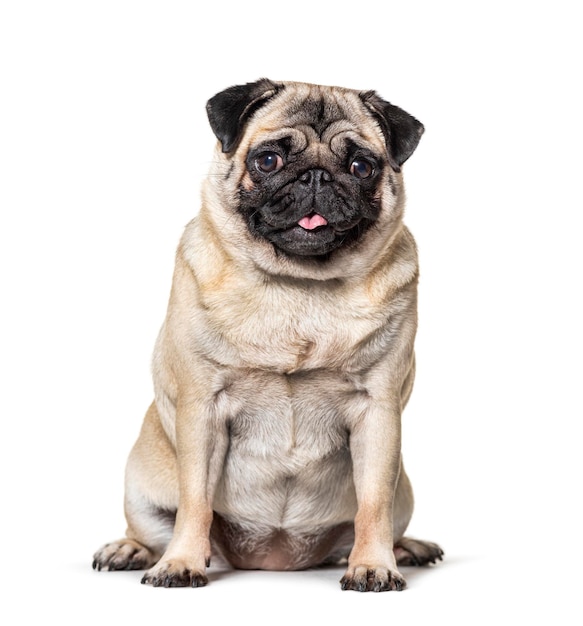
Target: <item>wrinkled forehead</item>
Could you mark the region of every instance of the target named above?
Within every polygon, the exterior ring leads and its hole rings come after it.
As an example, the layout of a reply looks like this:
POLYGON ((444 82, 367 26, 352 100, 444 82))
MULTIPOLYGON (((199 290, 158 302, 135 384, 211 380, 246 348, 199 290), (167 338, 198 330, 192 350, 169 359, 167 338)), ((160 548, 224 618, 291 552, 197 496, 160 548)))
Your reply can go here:
POLYGON ((378 151, 380 155, 386 151, 386 145, 381 129, 361 101, 357 92, 335 88, 328 88, 324 91, 316 86, 303 85, 287 89, 267 103, 251 121, 245 135, 247 150, 264 143, 289 138, 292 153, 303 151, 311 144, 327 145, 334 154, 342 154, 346 149, 347 142, 378 151))

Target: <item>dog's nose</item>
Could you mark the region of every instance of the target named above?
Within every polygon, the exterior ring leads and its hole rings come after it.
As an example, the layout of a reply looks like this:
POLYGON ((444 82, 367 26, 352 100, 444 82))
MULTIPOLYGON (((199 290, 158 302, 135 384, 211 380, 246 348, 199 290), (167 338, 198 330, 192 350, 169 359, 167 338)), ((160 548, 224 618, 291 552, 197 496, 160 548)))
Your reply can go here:
POLYGON ((319 168, 315 168, 305 171, 299 178, 300 181, 306 184, 311 187, 318 188, 324 183, 333 182, 333 176, 327 170, 319 168))

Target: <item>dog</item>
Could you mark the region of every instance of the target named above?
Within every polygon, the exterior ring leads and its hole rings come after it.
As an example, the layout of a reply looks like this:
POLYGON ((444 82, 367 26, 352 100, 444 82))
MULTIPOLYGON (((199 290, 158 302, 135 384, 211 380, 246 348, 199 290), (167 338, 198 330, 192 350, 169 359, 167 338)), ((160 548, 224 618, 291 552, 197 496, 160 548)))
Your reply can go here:
POLYGON ((415 369, 414 344, 417 322, 418 259, 414 239, 403 223, 404 193, 401 168, 416 148, 425 128, 418 120, 372 91, 264 79, 226 89, 207 101, 209 123, 218 140, 209 174, 203 184, 200 213, 186 227, 177 252, 167 314, 156 343, 153 359, 154 398, 127 463, 125 489, 126 538, 106 545, 93 556, 95 570, 147 569, 141 582, 164 587, 205 586, 211 555, 218 554, 236 569, 296 570, 345 561, 346 568, 340 588, 361 591, 401 590, 407 585, 397 565, 423 565, 441 560, 443 552, 437 544, 404 537, 413 509, 412 489, 401 460, 401 415, 412 390, 415 369))

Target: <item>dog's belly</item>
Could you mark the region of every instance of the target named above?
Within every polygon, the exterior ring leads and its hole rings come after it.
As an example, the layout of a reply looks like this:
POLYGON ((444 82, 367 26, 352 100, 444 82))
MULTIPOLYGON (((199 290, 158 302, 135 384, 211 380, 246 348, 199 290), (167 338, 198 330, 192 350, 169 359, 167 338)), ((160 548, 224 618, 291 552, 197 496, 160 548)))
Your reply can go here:
POLYGON ((356 507, 347 425, 348 415, 359 401, 359 394, 351 383, 325 372, 285 375, 260 372, 232 383, 221 402, 238 410, 230 417, 230 442, 222 476, 218 484, 214 506, 216 515, 213 535, 225 557, 236 567, 271 569, 294 569, 311 566, 326 559, 351 531, 356 507))
POLYGON ((289 570, 295 570, 318 566, 326 563, 331 564, 347 557, 354 539, 354 528, 352 522, 346 522, 310 533, 292 532, 280 529, 268 529, 240 525, 230 521, 215 513, 211 533, 211 537, 214 548, 234 567, 240 569, 289 570))

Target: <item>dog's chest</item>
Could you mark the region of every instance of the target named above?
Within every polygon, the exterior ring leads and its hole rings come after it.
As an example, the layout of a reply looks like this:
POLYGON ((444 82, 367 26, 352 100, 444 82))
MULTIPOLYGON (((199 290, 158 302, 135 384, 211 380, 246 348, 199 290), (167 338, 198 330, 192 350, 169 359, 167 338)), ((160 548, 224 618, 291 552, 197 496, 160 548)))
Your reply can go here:
POLYGON ((349 308, 341 294, 328 292, 324 289, 298 290, 275 288, 264 288, 253 291, 238 289, 220 298, 216 306, 205 312, 205 323, 200 326, 199 338, 213 358, 229 366, 254 368, 288 374, 317 369, 344 369, 349 360, 355 357, 367 338, 386 322, 385 316, 367 309, 368 301, 361 306, 353 299, 349 308))
POLYGON ((367 401, 367 394, 361 390, 353 377, 343 376, 334 371, 310 371, 292 374, 283 374, 267 371, 245 369, 231 373, 222 391, 216 396, 215 405, 216 415, 229 421, 231 448, 249 456, 277 456, 292 469, 296 457, 302 465, 312 460, 317 460, 347 445, 348 416, 354 413, 355 406, 367 401))
POLYGON ((353 297, 349 307, 339 290, 265 287, 254 290, 234 289, 220 300, 220 306, 207 308, 208 322, 201 330, 200 338, 207 352, 226 374, 223 389, 216 397, 216 414, 228 421, 230 442, 222 476, 216 492, 215 510, 232 522, 245 525, 256 524, 269 527, 302 529, 311 533, 315 525, 327 527, 352 519, 356 509, 348 435, 355 419, 366 411, 369 399, 366 389, 366 370, 386 348, 386 342, 379 340, 379 329, 388 328, 386 316, 371 309, 368 303, 353 297))
POLYGON ((252 520, 277 527, 302 527, 312 518, 325 525, 339 522, 353 514, 354 500, 350 454, 348 446, 348 418, 366 401, 365 395, 358 392, 353 384, 329 373, 308 373, 289 375, 254 371, 248 372, 232 382, 217 399, 217 410, 229 420, 229 448, 214 508, 232 520, 252 520))

